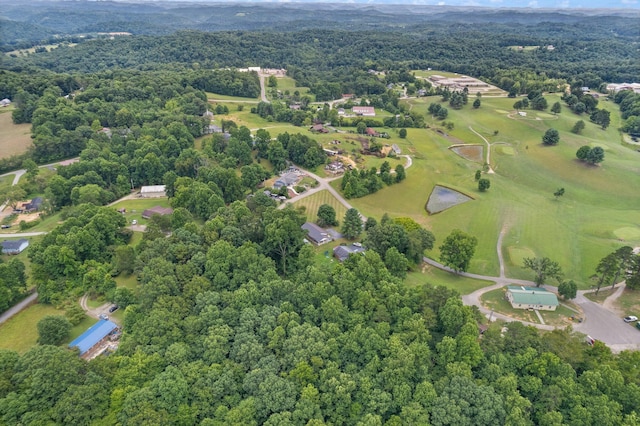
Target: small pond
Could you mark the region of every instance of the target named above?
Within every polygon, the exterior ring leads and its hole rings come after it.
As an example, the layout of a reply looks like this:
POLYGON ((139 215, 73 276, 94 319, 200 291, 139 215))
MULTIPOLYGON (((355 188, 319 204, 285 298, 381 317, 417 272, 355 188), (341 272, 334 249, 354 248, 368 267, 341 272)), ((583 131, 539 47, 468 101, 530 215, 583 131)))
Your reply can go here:
POLYGON ((426 209, 429 214, 433 214, 438 213, 447 209, 474 199, 457 191, 437 184, 430 195, 426 205, 426 209))

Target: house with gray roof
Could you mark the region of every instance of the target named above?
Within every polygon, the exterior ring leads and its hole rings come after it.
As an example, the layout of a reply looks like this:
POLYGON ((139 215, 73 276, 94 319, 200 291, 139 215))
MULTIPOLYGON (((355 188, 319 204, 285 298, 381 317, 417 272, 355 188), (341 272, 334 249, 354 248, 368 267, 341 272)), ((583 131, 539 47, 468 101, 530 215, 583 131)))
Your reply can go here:
POLYGON ((276 188, 288 187, 289 186, 294 185, 298 182, 299 178, 298 174, 294 172, 290 172, 282 175, 275 181, 273 187, 276 188))
POLYGON ((514 309, 529 309, 555 311, 559 304, 556 294, 539 287, 529 287, 523 286, 511 285, 507 287, 506 298, 514 309))
POLYGON ((6 240, 1 242, 2 250, 2 254, 7 254, 11 255, 18 254, 25 250, 29 245, 29 241, 25 239, 21 239, 17 240, 6 240))
POLYGON ((304 230, 308 231, 307 238, 309 241, 317 245, 321 245, 326 243, 332 240, 332 238, 324 229, 313 223, 307 222, 300 227, 304 230))
POLYGON ((333 254, 340 262, 344 262, 351 254, 358 253, 364 253, 365 249, 360 243, 354 243, 350 245, 342 245, 336 246, 333 250, 333 254))

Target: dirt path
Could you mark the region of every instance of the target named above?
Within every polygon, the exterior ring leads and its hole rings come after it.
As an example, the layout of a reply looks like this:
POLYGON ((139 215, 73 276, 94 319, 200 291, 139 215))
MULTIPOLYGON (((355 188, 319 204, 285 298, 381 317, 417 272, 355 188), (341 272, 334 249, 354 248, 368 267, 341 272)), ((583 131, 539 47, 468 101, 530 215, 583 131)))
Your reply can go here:
POLYGON ((495 173, 493 169, 491 167, 490 159, 491 149, 491 145, 487 139, 479 133, 474 130, 470 125, 469 128, 472 132, 478 136, 486 143, 487 147, 486 164, 488 165, 488 169, 487 174, 493 174, 495 173))
POLYGON ((618 287, 616 291, 604 300, 602 307, 613 312, 621 313, 615 306, 617 299, 621 296, 624 291, 626 287, 626 282, 622 281, 624 282, 617 284, 618 287))
POLYGON ((84 294, 79 300, 80 305, 87 315, 97 319, 99 319, 100 315, 108 315, 108 309, 112 304, 108 302, 98 307, 93 309, 89 308, 87 304, 88 298, 88 294, 84 294))

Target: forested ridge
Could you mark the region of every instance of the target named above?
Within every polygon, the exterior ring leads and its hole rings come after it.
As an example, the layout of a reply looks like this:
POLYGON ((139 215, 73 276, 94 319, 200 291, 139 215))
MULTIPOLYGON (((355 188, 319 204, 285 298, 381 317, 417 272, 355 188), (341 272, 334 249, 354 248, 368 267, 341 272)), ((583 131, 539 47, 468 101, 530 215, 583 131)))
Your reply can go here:
POLYGON ((209 33, 190 31, 159 37, 144 36, 89 40, 73 47, 61 47, 51 52, 16 58, 5 58, 5 68, 17 70, 35 67, 60 72, 93 72, 115 68, 153 69, 166 65, 211 68, 257 65, 265 67, 285 67, 303 85, 310 86, 316 81, 342 81, 355 69, 366 71, 368 67, 384 69, 398 62, 411 69, 444 69, 486 78, 498 84, 505 73, 526 72, 542 73, 550 78, 578 79, 584 76, 591 80, 613 82, 631 81, 640 73, 634 36, 611 38, 608 28, 591 28, 587 25, 558 28, 543 23, 536 26, 462 26, 432 27, 400 33, 390 32, 323 30, 287 33, 263 32, 221 32, 209 33), (514 45, 555 46, 552 52, 544 48, 521 52, 508 48, 514 45))

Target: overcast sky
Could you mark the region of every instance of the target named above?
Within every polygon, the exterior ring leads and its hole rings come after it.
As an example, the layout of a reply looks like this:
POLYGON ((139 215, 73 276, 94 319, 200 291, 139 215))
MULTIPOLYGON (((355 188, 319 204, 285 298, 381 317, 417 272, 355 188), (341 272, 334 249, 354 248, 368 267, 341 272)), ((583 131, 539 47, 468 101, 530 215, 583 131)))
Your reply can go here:
MULTIPOLYGON (((338 1, 316 0, 232 0, 228 2, 269 2, 276 3, 281 2, 318 3, 357 3, 361 4, 374 3, 387 4, 391 3, 400 4, 433 5, 462 6, 476 6, 496 8, 533 8, 572 9, 595 8, 640 9, 640 0, 342 0, 338 1)), ((223 0, 163 0, 170 2, 226 2, 223 0)), ((155 1, 153 0, 136 0, 139 1, 155 1)))

